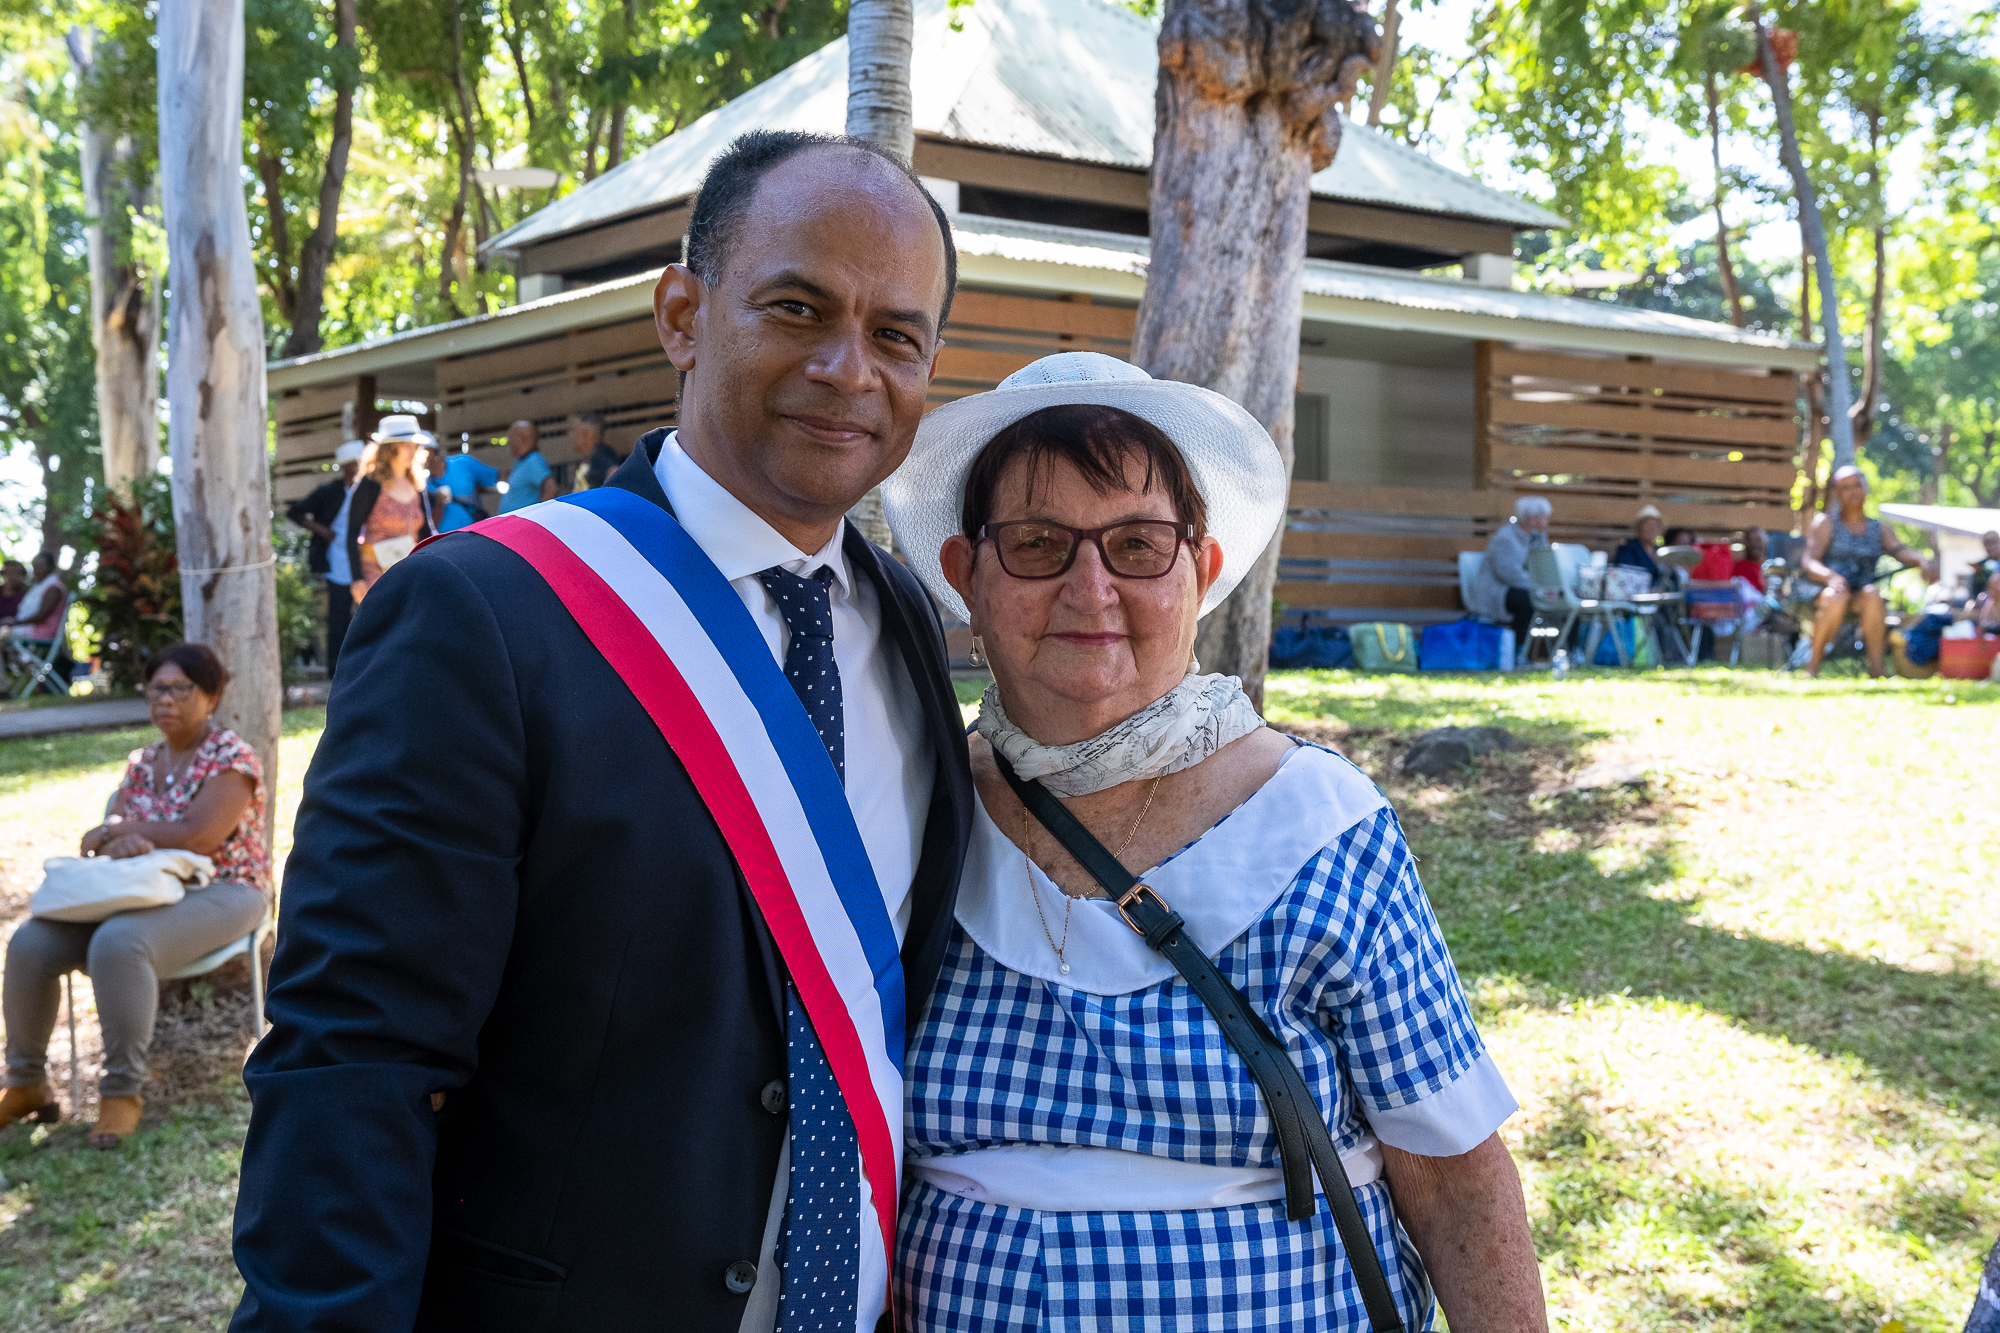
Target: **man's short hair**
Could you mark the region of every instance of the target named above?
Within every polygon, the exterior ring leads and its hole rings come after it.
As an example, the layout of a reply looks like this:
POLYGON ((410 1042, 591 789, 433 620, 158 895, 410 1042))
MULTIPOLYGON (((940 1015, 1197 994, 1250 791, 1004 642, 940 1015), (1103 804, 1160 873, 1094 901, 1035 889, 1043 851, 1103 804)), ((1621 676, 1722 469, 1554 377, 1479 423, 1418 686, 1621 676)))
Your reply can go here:
POLYGON ((578 414, 577 425, 595 427, 601 431, 605 424, 605 415, 601 410, 591 409, 578 414))
POLYGON ((1546 516, 1552 514, 1552 505, 1547 499, 1539 496, 1525 496, 1518 498, 1515 507, 1516 518, 1528 518, 1546 516))
POLYGON ((909 180, 930 208, 943 240, 946 262, 946 289, 938 322, 940 334, 949 315, 957 281, 958 262, 950 224, 942 207, 930 194, 913 168, 891 153, 870 142, 849 136, 758 129, 739 136, 710 166, 702 182, 683 243, 683 263, 711 288, 718 285, 727 267, 729 254, 760 181, 773 168, 809 149, 838 147, 864 152, 887 163, 909 180))

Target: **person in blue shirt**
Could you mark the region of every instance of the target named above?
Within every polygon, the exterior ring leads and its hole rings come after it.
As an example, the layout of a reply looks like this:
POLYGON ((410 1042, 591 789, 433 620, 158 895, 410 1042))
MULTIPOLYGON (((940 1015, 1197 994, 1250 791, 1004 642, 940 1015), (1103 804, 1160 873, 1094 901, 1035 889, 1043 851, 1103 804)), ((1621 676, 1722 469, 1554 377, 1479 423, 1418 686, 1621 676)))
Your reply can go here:
POLYGON ((516 460, 507 478, 507 488, 500 505, 500 513, 508 513, 538 502, 553 499, 557 493, 553 469, 539 450, 539 429, 533 421, 517 420, 508 431, 508 448, 516 460))
POLYGON ((446 501, 437 520, 439 532, 450 532, 470 525, 486 516, 479 500, 481 491, 498 489, 499 471, 468 452, 443 455, 441 471, 432 480, 431 489, 446 496, 446 501))

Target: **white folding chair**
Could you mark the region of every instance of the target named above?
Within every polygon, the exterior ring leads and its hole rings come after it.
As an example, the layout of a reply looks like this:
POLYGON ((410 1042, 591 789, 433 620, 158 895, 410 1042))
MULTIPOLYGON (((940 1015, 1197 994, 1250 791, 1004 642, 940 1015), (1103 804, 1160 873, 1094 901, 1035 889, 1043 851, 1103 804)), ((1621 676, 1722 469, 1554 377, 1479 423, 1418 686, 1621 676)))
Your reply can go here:
MULTIPOLYGON (((162 981, 192 979, 209 974, 235 958, 247 953, 250 963, 253 1018, 253 1037, 261 1038, 265 1025, 264 992, 260 941, 271 924, 268 911, 251 933, 158 978, 162 981)), ((81 1081, 76 1009, 74 994, 73 972, 65 972, 63 979, 70 1047, 70 1104, 72 1111, 81 1104, 81 1081)))

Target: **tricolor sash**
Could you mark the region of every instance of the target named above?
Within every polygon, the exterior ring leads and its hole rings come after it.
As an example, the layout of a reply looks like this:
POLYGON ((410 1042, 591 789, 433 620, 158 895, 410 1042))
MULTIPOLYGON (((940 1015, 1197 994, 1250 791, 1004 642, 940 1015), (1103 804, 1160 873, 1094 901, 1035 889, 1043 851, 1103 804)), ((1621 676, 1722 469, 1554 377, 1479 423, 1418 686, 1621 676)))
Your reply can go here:
POLYGON ((803 705, 736 591, 668 511, 621 488, 605 487, 540 503, 466 528, 508 547, 538 572, 647 713, 687 771, 751 889, 819 1037, 853 1120, 888 1253, 892 1255, 902 1150, 902 1059, 906 1036, 904 978, 893 926, 837 772, 803 705))

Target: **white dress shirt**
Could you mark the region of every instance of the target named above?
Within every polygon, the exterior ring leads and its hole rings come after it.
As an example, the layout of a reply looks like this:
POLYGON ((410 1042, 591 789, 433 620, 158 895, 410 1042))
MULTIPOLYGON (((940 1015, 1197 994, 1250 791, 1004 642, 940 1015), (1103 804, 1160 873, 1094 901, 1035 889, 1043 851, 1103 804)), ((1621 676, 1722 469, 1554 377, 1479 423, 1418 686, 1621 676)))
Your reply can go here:
MULTIPOLYGON (((711 477, 680 448, 676 434, 666 436, 654 471, 680 524, 737 591, 781 667, 790 635, 774 601, 755 575, 775 566, 806 578, 823 566, 830 569, 834 653, 842 684, 847 798, 900 944, 910 919, 910 896, 932 791, 935 761, 914 687, 897 644, 883 636, 879 597, 870 579, 851 570, 841 548, 846 524, 816 553, 803 553, 711 477)), ((756 1280, 741 1327, 742 1333, 770 1333, 775 1327, 781 1281, 774 1257, 789 1181, 788 1147, 776 1173, 756 1280)), ((889 1266, 865 1169, 862 1180, 858 1333, 871 1333, 887 1301, 889 1266)))

